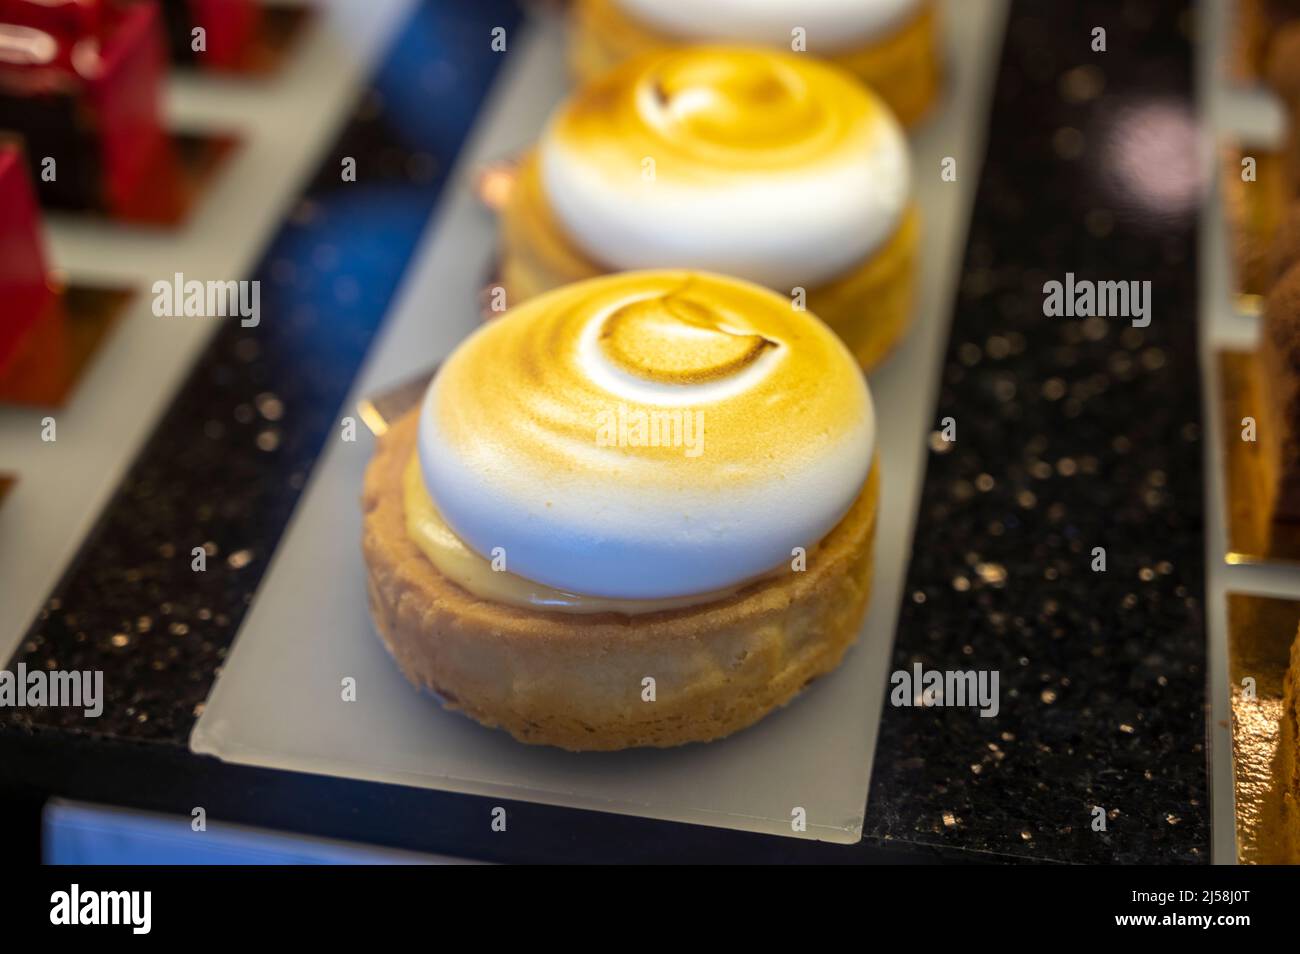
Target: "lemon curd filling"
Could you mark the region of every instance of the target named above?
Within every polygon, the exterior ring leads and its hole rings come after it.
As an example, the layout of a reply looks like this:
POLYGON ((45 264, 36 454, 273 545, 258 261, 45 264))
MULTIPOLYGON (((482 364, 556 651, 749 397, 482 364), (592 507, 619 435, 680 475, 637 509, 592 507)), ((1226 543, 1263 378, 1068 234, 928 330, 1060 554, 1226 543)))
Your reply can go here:
POLYGON ((495 602, 526 608, 588 614, 613 612, 629 615, 638 615, 699 605, 728 597, 742 587, 736 586, 712 592, 677 598, 645 599, 613 599, 570 593, 535 582, 505 570, 494 570, 490 561, 471 549, 448 527, 428 493, 420 469, 418 455, 413 453, 403 475, 403 492, 408 536, 440 573, 474 595, 495 602))

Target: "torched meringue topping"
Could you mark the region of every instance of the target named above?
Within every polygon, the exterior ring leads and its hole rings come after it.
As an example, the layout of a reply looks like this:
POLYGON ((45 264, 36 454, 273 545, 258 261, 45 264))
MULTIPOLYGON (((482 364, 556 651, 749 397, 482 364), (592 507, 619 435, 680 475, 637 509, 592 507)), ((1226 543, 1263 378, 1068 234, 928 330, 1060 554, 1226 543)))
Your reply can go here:
POLYGON ((618 6, 634 17, 659 29, 690 41, 728 41, 766 44, 789 49, 795 29, 802 29, 809 52, 827 53, 848 49, 874 40, 894 29, 921 7, 922 0, 705 0, 616 0, 618 6))
POLYGON ((808 55, 737 47, 700 47, 666 51, 633 60, 582 89, 553 116, 538 147, 544 196, 561 224, 586 254, 614 269, 679 267, 715 270, 756 281, 781 291, 821 284, 860 264, 894 232, 906 208, 910 190, 908 151, 904 133, 886 106, 851 76, 808 55))
POLYGON ((484 558, 500 557, 507 572, 561 591, 615 599, 654 600, 720 591, 789 563, 796 547, 810 548, 835 526, 860 492, 872 464, 875 424, 869 392, 855 361, 831 330, 783 297, 735 279, 701 273, 662 271, 618 274, 568 286, 522 304, 476 332, 449 357, 429 387, 421 411, 418 453, 425 484, 440 517, 469 548, 484 558))

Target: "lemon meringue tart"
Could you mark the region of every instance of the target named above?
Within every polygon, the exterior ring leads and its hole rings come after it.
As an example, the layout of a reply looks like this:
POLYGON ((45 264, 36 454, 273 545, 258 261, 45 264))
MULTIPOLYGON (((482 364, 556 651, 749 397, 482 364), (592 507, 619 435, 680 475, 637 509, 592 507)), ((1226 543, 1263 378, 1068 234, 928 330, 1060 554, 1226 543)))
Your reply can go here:
POLYGON ((938 97, 941 80, 941 61, 938 22, 934 0, 654 0, 577 0, 571 36, 570 57, 572 70, 580 82, 586 82, 630 58, 653 50, 699 43, 743 43, 814 55, 834 63, 874 89, 907 126, 920 120, 938 97))
POLYGON ((788 702, 813 679, 833 669, 857 636, 869 597, 878 496, 874 412, 866 381, 842 343, 819 320, 758 285, 704 273, 653 271, 605 276, 547 293, 483 326, 444 361, 419 405, 382 434, 365 477, 363 545, 371 610, 379 634, 407 677, 451 707, 526 742, 580 750, 663 747, 727 736, 788 702))
POLYGON ((690 268, 729 274, 765 285, 818 315, 841 336, 864 368, 873 368, 902 337, 910 320, 919 218, 911 198, 909 149, 901 129, 882 101, 838 69, 805 56, 751 48, 701 47, 655 54, 634 61, 588 85, 559 107, 535 148, 524 157, 502 213, 501 281, 511 305, 565 284, 623 269, 690 268))

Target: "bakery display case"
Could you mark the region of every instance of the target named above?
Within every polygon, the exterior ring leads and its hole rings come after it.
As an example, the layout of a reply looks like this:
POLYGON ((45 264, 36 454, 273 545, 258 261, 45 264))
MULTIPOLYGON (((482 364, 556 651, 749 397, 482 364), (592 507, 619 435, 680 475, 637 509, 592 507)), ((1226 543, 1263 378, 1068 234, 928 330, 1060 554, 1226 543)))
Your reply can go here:
MULTIPOLYGON (((1300 674, 1300 278, 1292 51, 1300 52, 1300 9, 1279 0, 1142 0, 1041 5, 1025 0, 443 2, 439 0, 0 0, 0 832, 17 862, 333 860, 565 863, 1192 865, 1198 889, 1231 867, 1300 860, 1295 684, 1300 674)), ((1100 915, 1165 905, 1131 890, 1100 915)))

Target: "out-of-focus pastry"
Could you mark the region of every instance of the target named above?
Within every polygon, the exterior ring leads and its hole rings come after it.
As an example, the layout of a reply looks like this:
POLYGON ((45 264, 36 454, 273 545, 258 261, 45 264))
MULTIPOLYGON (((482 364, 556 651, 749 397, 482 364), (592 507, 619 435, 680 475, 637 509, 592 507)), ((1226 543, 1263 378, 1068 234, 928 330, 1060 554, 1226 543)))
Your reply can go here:
POLYGON ((571 43, 571 65, 580 82, 588 82, 610 68, 647 51, 695 43, 754 43, 786 51, 805 52, 830 60, 867 83, 888 103, 906 126, 922 117, 937 98, 941 79, 941 54, 934 0, 644 0, 576 0, 571 43))
POLYGON ((160 86, 165 64, 158 10, 154 4, 42 3, 29 0, 0 0, 0 129, 24 138, 30 173, 43 206, 99 210, 132 218, 139 206, 157 204, 155 193, 175 175, 175 157, 160 120, 160 86))
POLYGON ((874 414, 867 386, 851 356, 825 325, 767 290, 729 278, 687 271, 631 272, 587 281, 546 294, 483 326, 443 363, 421 404, 381 436, 364 484, 364 545, 372 613, 381 637, 409 679, 485 725, 503 727, 519 740, 579 750, 671 745, 719 738, 759 720, 837 664, 858 633, 869 595, 878 494, 874 414))
POLYGON ((1236 0, 1232 5, 1234 14, 1232 25, 1233 30, 1231 60, 1232 71, 1239 80, 1256 82, 1267 75, 1281 32, 1293 21, 1300 20, 1300 0, 1236 0))
POLYGON ((1291 266, 1300 261, 1300 201, 1294 201, 1285 209, 1273 233, 1265 251, 1263 269, 1264 288, 1269 288, 1285 274, 1291 266))
POLYGON ((40 232, 39 212, 32 194, 20 148, 0 138, 0 297, 5 312, 0 320, 0 390, 17 358, 41 320, 52 320, 58 317, 54 293, 47 283, 47 269, 40 232))
POLYGON ((1296 4, 1297 9, 1295 18, 1279 28, 1276 34, 1271 37, 1266 69, 1267 82, 1283 101, 1287 116, 1284 152, 1291 194, 1300 193, 1300 4, 1296 4))
POLYGON ((864 367, 873 367, 901 338, 910 319, 919 221, 911 196, 908 144, 895 118, 878 98, 837 68, 809 57, 754 48, 696 47, 642 57, 597 79, 562 104, 547 126, 538 147, 523 159, 503 213, 502 281, 512 304, 552 288, 619 269, 696 268, 733 275, 766 285, 821 317, 842 337, 864 367))
POLYGON ((1263 482, 1260 491, 1262 513, 1275 523, 1294 524, 1300 531, 1300 266, 1292 266, 1275 284, 1266 299, 1258 358, 1261 398, 1257 431, 1260 448, 1260 474, 1263 482))
POLYGON ((61 386, 66 374, 66 320, 64 307, 50 281, 41 233, 40 212, 33 195, 20 147, 0 137, 0 401, 40 401, 61 386))
POLYGON ((1289 864, 1300 864, 1300 633, 1290 649, 1289 665, 1284 677, 1283 708, 1278 756, 1278 766, 1281 796, 1281 862, 1289 864))

